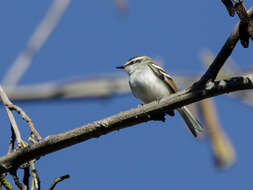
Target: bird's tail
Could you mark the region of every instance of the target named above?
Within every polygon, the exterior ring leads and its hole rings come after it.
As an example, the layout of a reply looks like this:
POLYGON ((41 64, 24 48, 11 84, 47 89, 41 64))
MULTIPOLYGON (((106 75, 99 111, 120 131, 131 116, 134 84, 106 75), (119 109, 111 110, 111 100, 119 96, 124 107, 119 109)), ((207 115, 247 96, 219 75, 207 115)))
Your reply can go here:
POLYGON ((177 110, 180 114, 184 120, 190 130, 195 137, 199 137, 203 130, 203 129, 200 123, 192 114, 187 107, 183 106, 185 107, 178 108, 177 110))

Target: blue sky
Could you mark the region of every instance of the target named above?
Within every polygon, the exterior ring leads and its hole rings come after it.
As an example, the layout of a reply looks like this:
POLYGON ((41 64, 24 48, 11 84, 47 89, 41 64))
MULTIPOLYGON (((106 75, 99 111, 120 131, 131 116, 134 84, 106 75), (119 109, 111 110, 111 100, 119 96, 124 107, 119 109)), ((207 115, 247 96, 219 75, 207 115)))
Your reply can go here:
MULTIPOLYGON (((145 55, 162 58, 166 70, 171 74, 200 74, 204 72, 204 68, 199 58, 202 49, 209 48, 214 54, 218 52, 238 21, 237 17, 229 17, 221 1, 133 1, 129 0, 128 6, 129 10, 126 15, 120 15, 112 1, 73 1, 56 29, 34 59, 32 65, 22 78, 19 84, 32 84, 71 78, 78 76, 93 76, 99 74, 122 73, 114 68, 123 64, 126 60, 135 55, 145 55)), ((36 164, 42 183, 42 189, 46 189, 54 178, 69 173, 71 178, 59 184, 56 188, 61 189, 79 188, 86 189, 186 189, 244 189, 252 187, 252 166, 253 154, 251 149, 253 128, 252 108, 244 105, 233 99, 229 99, 225 96, 220 96, 215 98, 221 122, 224 129, 230 137, 237 151, 237 162, 229 171, 218 171, 214 167, 209 143, 196 141, 187 131, 182 119, 177 115, 172 118, 168 117, 166 123, 158 122, 150 122, 109 134, 74 146, 43 157, 36 164)), ((130 94, 101 100, 53 101, 18 103, 30 116, 33 120, 37 129, 43 137, 63 132, 137 106, 140 102, 130 94)), ((0 1, 0 23, 2 23, 0 35, 0 79, 2 79, 19 53, 24 49, 27 41, 45 14, 51 2, 50 0, 36 1, 0 1)), ((0 152, 1 156, 6 154, 10 135, 9 122, 1 105, 0 123, 1 127, 0 140, 1 145, 0 152)), ((252 43, 248 49, 243 49, 239 43, 233 53, 232 57, 241 68, 251 67, 252 43)), ((24 122, 17 120, 25 138, 29 133, 24 122)), ((245 1, 247 7, 253 6, 253 2, 245 1)))

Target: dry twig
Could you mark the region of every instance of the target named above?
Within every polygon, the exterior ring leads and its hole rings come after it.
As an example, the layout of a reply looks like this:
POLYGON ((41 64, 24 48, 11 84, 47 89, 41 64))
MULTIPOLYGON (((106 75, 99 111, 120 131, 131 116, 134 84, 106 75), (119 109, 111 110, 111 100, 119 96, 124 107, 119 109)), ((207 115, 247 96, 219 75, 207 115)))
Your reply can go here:
POLYGON ((25 120, 27 123, 31 131, 31 133, 35 135, 39 142, 42 139, 38 132, 35 128, 33 123, 31 119, 19 106, 13 104, 9 104, 7 105, 10 110, 14 110, 19 114, 22 116, 23 120, 25 120))
POLYGON ((32 185, 31 189, 35 189, 33 188, 36 187, 36 189, 40 190, 40 179, 37 171, 35 167, 35 160, 34 160, 30 162, 30 166, 32 174, 32 185))
POLYGON ((7 105, 11 105, 13 103, 9 100, 8 96, 5 93, 1 85, 0 86, 0 96, 2 101, 4 105, 8 116, 11 124, 11 126, 13 130, 19 146, 23 146, 24 144, 24 143, 21 137, 20 132, 19 130, 16 122, 14 116, 11 111, 7 105))
POLYGON ((9 181, 7 180, 4 174, 0 174, 0 181, 1 185, 2 185, 8 190, 13 190, 13 188, 9 181))
POLYGON ((0 84, 0 96, 4 104, 9 118, 16 138, 17 138, 18 144, 20 146, 24 147, 25 145, 24 141, 21 138, 21 137, 17 124, 13 115, 11 111, 12 110, 14 110, 21 115, 23 119, 27 122, 29 127, 30 127, 31 132, 35 135, 38 140, 39 140, 43 139, 41 137, 35 128, 33 123, 29 116, 19 107, 15 105, 11 102, 1 86, 0 84))
POLYGON ((235 12, 233 2, 232 4, 232 0, 222 0, 223 4, 225 5, 230 16, 234 16, 235 12))
POLYGON ((57 183, 58 183, 64 180, 69 178, 70 177, 67 173, 67 175, 62 176, 54 179, 53 183, 51 185, 48 190, 53 190, 57 183))
POLYGON ((23 179, 24 189, 29 190, 29 183, 30 171, 29 167, 25 167, 24 170, 24 174, 23 179))
MULTIPOLYGON (((227 59, 231 54, 239 39, 239 24, 237 24, 233 31, 230 35, 220 51, 216 57, 213 62, 205 73, 201 78, 199 81, 194 84, 195 87, 204 85, 209 81, 214 81, 217 75, 221 68, 224 64, 227 59)), ((253 7, 247 12, 250 20, 252 20, 253 18, 253 7)))
POLYGON ((15 171, 11 171, 10 174, 12 175, 14 182, 19 189, 22 190, 24 189, 24 187, 20 181, 17 175, 17 170, 13 170, 15 171))
POLYGON ((16 138, 12 127, 11 129, 12 135, 11 136, 9 144, 8 153, 8 154, 12 152, 14 150, 14 146, 16 138))
POLYGON ((248 48, 249 44, 249 31, 248 33, 249 24, 250 20, 245 7, 243 3, 243 1, 239 1, 239 2, 235 4, 235 8, 236 12, 240 19, 239 28, 239 38, 243 47, 246 48, 248 48))

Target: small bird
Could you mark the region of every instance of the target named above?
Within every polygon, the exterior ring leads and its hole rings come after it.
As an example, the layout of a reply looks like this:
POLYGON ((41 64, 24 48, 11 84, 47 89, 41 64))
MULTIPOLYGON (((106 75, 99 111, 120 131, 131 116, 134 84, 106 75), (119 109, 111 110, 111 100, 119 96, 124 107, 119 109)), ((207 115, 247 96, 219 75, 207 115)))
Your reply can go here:
MULTIPOLYGON (((178 91, 178 89, 175 83, 170 75, 166 73, 164 69, 154 63, 154 62, 150 57, 146 56, 135 56, 130 59, 123 65, 115 68, 126 70, 129 75, 129 83, 131 90, 135 97, 136 97, 145 103, 148 103, 156 100, 160 100, 162 98, 178 91)), ((195 137, 199 137, 203 129, 199 122, 192 114, 186 106, 181 107, 176 109, 180 114, 184 120, 190 130, 195 137)), ((167 114, 174 116, 174 111, 168 111, 167 114)))

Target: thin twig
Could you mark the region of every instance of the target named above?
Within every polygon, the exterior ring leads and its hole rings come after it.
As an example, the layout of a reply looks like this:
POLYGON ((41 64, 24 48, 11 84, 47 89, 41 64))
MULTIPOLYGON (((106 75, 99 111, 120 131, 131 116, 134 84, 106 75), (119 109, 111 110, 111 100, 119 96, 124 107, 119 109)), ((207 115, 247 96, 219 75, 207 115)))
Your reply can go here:
POLYGON ((243 1, 240 1, 235 4, 235 8, 236 12, 240 19, 239 28, 239 37, 241 44, 244 48, 248 48, 249 44, 249 31, 248 33, 249 24, 250 20, 245 7, 243 1))
POLYGON ((222 0, 223 4, 225 5, 230 16, 234 16, 235 12, 234 7, 232 1, 233 0, 222 0))
POLYGON ((34 160, 30 162, 30 164, 32 175, 32 185, 36 187, 37 190, 40 190, 40 179, 37 171, 35 167, 35 160, 34 160))
POLYGON ((26 49, 22 52, 20 54, 16 59, 14 63, 6 75, 5 80, 4 78, 3 84, 4 86, 8 85, 12 87, 15 87, 19 80, 31 64, 34 56, 37 53, 47 40, 50 35, 54 30, 65 12, 71 1, 72 0, 54 0, 51 5, 45 17, 35 30, 34 34, 31 37, 28 42, 26 46, 26 49))
POLYGON ((19 145, 23 143, 17 124, 13 115, 11 111, 11 110, 15 110, 17 113, 21 115, 23 119, 27 122, 29 127, 30 127, 31 132, 35 135, 38 140, 39 140, 43 139, 41 137, 35 128, 33 123, 29 116, 18 106, 14 105, 9 99, 7 95, 5 93, 1 85, 0 86, 0 96, 4 104, 10 121, 14 132, 17 139, 19 145))
POLYGON ((8 190, 13 190, 13 188, 9 181, 7 180, 4 174, 1 174, 0 177, 0 181, 3 186, 8 190))
POLYGON ((235 9, 237 14, 241 21, 245 21, 248 22, 250 20, 248 14, 247 15, 247 10, 245 6, 244 5, 243 1, 240 1, 235 4, 235 9))
POLYGON ((14 150, 14 146, 16 138, 12 127, 11 126, 11 131, 12 133, 9 144, 8 153, 8 154, 12 152, 14 150))
POLYGON ((20 181, 17 175, 17 170, 13 170, 15 171, 11 171, 10 174, 12 175, 14 182, 19 189, 22 190, 24 189, 24 187, 20 181))
MULTIPOLYGON (((201 78, 201 79, 193 85, 196 87, 205 85, 208 81, 214 81, 218 73, 227 59, 231 54, 239 39, 239 23, 238 23, 231 34, 230 35, 220 51, 206 72, 201 78)), ((247 12, 250 19, 251 21, 253 18, 253 7, 247 12)))
POLYGON ((33 123, 31 119, 19 106, 13 104, 9 104, 7 105, 10 110, 14 110, 19 114, 22 116, 23 120, 25 120, 27 123, 31 131, 36 137, 38 140, 39 142, 42 139, 38 132, 35 128, 33 123))
POLYGON ((29 141, 34 144, 38 142, 34 139, 34 135, 31 131, 30 137, 29 135, 28 140, 29 141))
POLYGON ((67 173, 67 175, 62 176, 54 179, 53 183, 51 185, 48 190, 53 190, 57 183, 58 183, 64 180, 69 178, 70 177, 67 173))
POLYGON ((13 110, 17 111, 28 124, 32 133, 36 136, 38 140, 39 140, 43 139, 41 137, 35 128, 33 123, 29 116, 19 107, 15 105, 10 101, 8 97, 5 93, 1 85, 0 86, 0 96, 7 112, 10 122, 19 146, 24 147, 25 145, 25 144, 21 137, 18 127, 13 114, 12 114, 11 110, 13 110))
POLYGON ((8 107, 7 105, 11 105, 12 104, 8 97, 5 93, 1 85, 0 86, 0 96, 2 101, 4 105, 8 116, 11 124, 11 128, 12 127, 19 146, 22 146, 23 142, 23 141, 20 134, 17 124, 14 117, 12 113, 8 107))
POLYGON ((249 22, 248 31, 250 37, 253 42, 253 22, 251 22, 253 21, 249 22))
POLYGON ((23 179, 24 189, 29 190, 29 182, 30 172, 30 168, 29 167, 25 167, 24 170, 24 174, 23 179))
POLYGON ((173 110, 180 107, 199 101, 203 99, 215 96, 240 90, 251 89, 253 88, 253 74, 235 77, 225 80, 217 81, 213 83, 208 83, 205 88, 195 89, 189 88, 176 93, 162 99, 159 102, 155 101, 121 113, 112 116, 99 121, 94 122, 73 130, 56 135, 50 136, 35 144, 26 147, 16 152, 11 153, 5 156, 0 158, 0 174, 7 172, 14 168, 15 168, 28 161, 36 158, 56 151, 87 140, 93 138, 97 138, 102 135, 141 123, 152 120, 152 115, 163 114, 169 110, 173 110))

